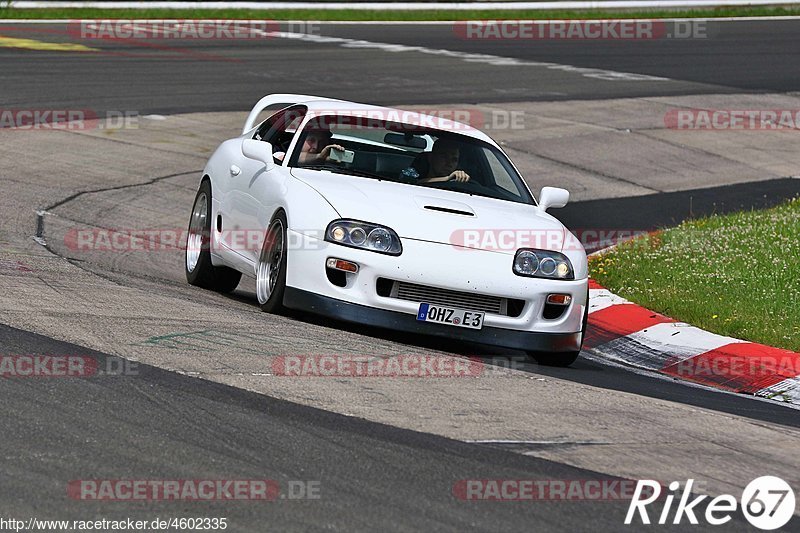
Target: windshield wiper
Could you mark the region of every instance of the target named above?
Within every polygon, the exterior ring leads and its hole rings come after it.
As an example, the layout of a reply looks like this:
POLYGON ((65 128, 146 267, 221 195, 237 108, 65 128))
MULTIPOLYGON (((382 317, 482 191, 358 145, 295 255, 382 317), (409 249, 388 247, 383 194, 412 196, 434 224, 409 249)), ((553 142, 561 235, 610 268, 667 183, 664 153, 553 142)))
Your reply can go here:
POLYGON ((384 176, 358 169, 337 167, 335 166, 323 164, 314 164, 310 165, 306 165, 297 168, 316 170, 324 170, 332 172, 371 178, 380 180, 395 181, 384 176))
POLYGON ((311 164, 309 165, 304 165, 296 167, 301 169, 322 170, 327 170, 329 171, 336 170, 339 168, 330 165, 324 164, 311 164))
POLYGON ((381 175, 358 169, 348 168, 342 169, 345 173, 350 173, 354 175, 376 179, 380 180, 395 181, 391 179, 381 175))

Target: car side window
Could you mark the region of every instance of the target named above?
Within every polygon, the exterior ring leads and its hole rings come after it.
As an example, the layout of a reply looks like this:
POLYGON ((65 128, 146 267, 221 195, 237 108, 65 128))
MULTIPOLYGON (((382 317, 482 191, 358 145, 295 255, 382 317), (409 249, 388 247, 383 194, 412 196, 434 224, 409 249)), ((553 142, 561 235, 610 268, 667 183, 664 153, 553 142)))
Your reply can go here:
POLYGON ((295 134, 307 111, 306 106, 292 106, 274 114, 265 121, 256 131, 254 139, 271 143, 273 153, 276 157, 276 163, 280 164, 284 157, 295 134))
POLYGON ((260 126, 257 129, 252 139, 266 141, 265 136, 266 138, 267 133, 278 120, 283 113, 284 110, 279 110, 262 122, 260 126))

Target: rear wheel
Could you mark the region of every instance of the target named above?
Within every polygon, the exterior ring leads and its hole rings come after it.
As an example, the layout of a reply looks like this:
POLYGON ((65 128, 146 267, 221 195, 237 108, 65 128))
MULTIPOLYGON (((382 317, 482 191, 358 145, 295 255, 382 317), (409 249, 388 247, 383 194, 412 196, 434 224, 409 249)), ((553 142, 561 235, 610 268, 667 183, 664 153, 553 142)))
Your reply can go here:
POLYGON ((538 364, 545 366, 561 367, 565 367, 569 366, 575 362, 579 356, 586 334, 588 322, 588 313, 589 301, 587 288, 587 293, 586 304, 582 321, 581 340, 580 346, 578 351, 555 353, 557 352, 528 352, 529 355, 536 360, 538 364))
POLYGON ((259 304, 263 312, 278 313, 284 311, 283 300, 286 284, 287 245, 286 218, 283 212, 279 212, 272 220, 266 232, 256 271, 256 291, 259 304))
POLYGON ((222 266, 214 266, 211 261, 210 252, 211 218, 211 189, 209 180, 204 180, 201 184, 196 196, 189 223, 184 264, 186 277, 189 284, 200 287, 224 293, 233 291, 238 285, 241 278, 241 273, 233 269, 222 266))

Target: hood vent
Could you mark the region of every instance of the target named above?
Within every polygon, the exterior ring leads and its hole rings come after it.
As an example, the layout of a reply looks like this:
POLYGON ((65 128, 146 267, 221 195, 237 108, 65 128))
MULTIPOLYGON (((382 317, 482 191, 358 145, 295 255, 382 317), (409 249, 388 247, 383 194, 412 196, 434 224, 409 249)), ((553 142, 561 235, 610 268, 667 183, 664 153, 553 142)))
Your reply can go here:
POLYGON ((430 210, 438 211, 453 214, 468 216, 475 216, 473 212, 465 211, 446 207, 429 205, 425 205, 424 208, 430 210))

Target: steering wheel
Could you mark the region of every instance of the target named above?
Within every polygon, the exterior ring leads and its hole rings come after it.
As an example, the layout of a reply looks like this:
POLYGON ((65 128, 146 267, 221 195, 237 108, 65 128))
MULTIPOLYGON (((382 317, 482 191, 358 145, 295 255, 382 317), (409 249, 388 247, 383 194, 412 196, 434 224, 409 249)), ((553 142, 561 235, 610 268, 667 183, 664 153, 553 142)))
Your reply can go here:
POLYGON ((443 182, 432 183, 432 185, 450 190, 454 190, 466 192, 472 191, 479 192, 485 190, 486 186, 477 181, 474 177, 465 182, 459 182, 453 179, 443 182))

